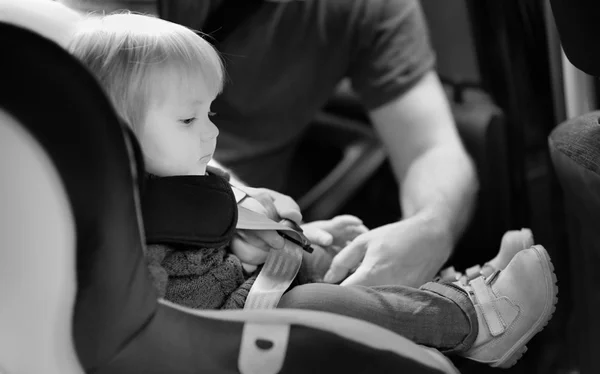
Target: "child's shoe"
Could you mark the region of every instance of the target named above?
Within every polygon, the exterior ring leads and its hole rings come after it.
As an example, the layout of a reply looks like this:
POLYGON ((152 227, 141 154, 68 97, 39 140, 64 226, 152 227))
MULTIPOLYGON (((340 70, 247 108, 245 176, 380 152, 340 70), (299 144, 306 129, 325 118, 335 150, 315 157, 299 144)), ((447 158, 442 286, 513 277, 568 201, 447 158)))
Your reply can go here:
POLYGON ((479 276, 465 285, 459 281, 454 283, 468 292, 477 312, 479 331, 475 341, 470 349, 462 356, 496 367, 506 368, 514 365, 527 349, 526 345, 531 338, 544 328, 554 313, 558 290, 554 269, 548 254, 542 246, 536 245, 517 253, 504 270, 497 270, 487 277, 479 276))
POLYGON ((477 265, 473 266, 467 269, 464 274, 456 271, 453 267, 443 269, 440 273, 439 280, 449 282, 460 280, 464 284, 473 279, 481 275, 488 277, 495 271, 504 269, 516 254, 520 251, 534 245, 534 240, 533 235, 530 229, 524 228, 520 230, 511 230, 506 232, 503 236, 501 240, 500 248, 495 258, 487 262, 483 266, 477 265))

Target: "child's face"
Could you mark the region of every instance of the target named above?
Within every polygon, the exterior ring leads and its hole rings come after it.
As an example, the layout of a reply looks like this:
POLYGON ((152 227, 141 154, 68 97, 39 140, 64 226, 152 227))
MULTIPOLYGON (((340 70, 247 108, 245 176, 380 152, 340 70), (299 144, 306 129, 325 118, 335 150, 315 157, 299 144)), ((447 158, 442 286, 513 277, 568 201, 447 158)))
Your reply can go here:
POLYGON ((210 120, 210 107, 215 95, 209 92, 201 78, 194 82, 189 80, 171 79, 169 83, 159 87, 162 100, 151 100, 144 120, 139 128, 138 135, 144 154, 147 171, 158 176, 191 175, 204 175, 206 171, 206 166, 211 159, 216 147, 216 139, 219 133, 218 129, 210 120))

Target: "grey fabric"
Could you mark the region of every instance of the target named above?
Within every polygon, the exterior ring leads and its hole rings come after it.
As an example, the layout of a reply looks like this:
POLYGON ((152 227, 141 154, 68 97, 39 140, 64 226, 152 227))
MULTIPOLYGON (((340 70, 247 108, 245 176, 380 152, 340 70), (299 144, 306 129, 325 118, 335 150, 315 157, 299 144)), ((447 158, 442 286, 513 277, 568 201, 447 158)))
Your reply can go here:
POLYGON ((146 256, 153 282, 160 296, 172 302, 192 308, 201 309, 238 309, 243 308, 246 297, 256 277, 245 279, 242 267, 238 258, 228 252, 226 248, 176 248, 164 245, 149 245, 146 256))
POLYGON ((550 137, 551 147, 563 154, 576 164, 596 174, 600 174, 600 126, 599 121, 600 115, 600 111, 596 111, 579 117, 570 121, 565 122, 554 130, 550 137))
POLYGON ((283 295, 277 308, 306 309, 339 314, 367 321, 391 330, 419 344, 439 349, 446 353, 465 352, 473 345, 478 333, 478 324, 475 308, 465 291, 451 284, 429 282, 418 289, 404 286, 378 286, 374 287, 356 286, 340 286, 329 284, 307 284, 296 287, 283 295))
POLYGON ((594 112, 563 123, 552 132, 549 139, 550 152, 554 168, 564 193, 566 217, 568 228, 569 244, 568 253, 571 277, 571 290, 565 299, 572 303, 573 310, 571 320, 574 324, 570 329, 572 333, 572 345, 577 347, 578 361, 582 372, 600 373, 600 363, 595 356, 600 350, 600 342, 597 338, 600 333, 600 320, 596 317, 600 306, 600 274, 598 270, 600 266, 600 126, 598 122, 600 112, 594 112))

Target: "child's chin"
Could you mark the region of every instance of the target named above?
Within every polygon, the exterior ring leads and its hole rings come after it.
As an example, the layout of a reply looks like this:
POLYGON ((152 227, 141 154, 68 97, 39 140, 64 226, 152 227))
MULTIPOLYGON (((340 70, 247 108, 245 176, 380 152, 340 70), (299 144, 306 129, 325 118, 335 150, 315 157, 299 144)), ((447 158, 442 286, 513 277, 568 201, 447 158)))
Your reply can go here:
POLYGON ((187 175, 194 176, 201 176, 206 175, 206 166, 202 166, 204 167, 200 167, 196 168, 188 173, 187 175))

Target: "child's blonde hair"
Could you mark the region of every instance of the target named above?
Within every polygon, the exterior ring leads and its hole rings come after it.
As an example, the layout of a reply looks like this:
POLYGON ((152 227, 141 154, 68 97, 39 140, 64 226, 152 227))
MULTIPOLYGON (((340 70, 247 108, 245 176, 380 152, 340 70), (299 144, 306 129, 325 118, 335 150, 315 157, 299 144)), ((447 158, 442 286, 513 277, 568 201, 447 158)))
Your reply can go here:
MULTIPOLYGON (((209 90, 216 95, 222 91, 224 70, 222 62, 216 50, 205 40, 190 29, 174 23, 145 15, 129 13, 119 13, 102 16, 90 16, 82 21, 69 46, 70 51, 88 67, 100 82, 106 91, 118 113, 137 131, 144 120, 144 115, 151 99, 158 101, 161 90, 154 86, 172 77, 173 68, 179 73, 188 74, 188 78, 195 74, 200 74, 209 90)), ((197 80, 186 79, 192 82, 197 80)))

